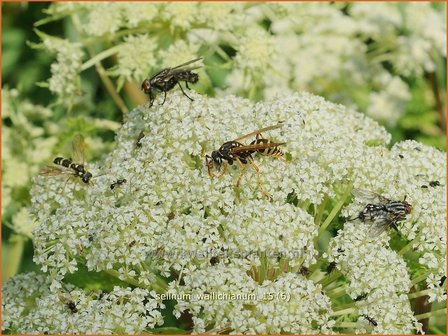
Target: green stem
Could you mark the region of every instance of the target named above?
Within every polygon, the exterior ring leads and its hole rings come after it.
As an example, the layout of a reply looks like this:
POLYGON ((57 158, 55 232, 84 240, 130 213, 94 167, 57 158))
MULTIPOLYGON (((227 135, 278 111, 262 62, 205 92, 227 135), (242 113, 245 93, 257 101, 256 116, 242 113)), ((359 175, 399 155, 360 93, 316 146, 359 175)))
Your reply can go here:
POLYGON ((415 315, 415 318, 418 320, 420 320, 433 317, 436 316, 445 315, 446 313, 446 308, 442 308, 440 309, 417 315, 415 315))
MULTIPOLYGON (((124 29, 114 33, 113 36, 109 34, 97 37, 85 37, 81 38, 80 42, 85 46, 90 45, 96 45, 111 39, 112 36, 115 40, 118 40, 123 36, 140 33, 149 33, 151 36, 151 32, 149 27, 138 27, 136 28, 124 29)), ((154 27, 153 31, 158 31, 159 33, 162 28, 161 26, 157 27, 154 27)))
POLYGON ((305 259, 305 257, 303 256, 299 258, 297 264, 299 265, 291 269, 291 272, 295 273, 299 271, 300 270, 305 259))
POLYGON ((330 284, 337 279, 342 275, 342 273, 336 270, 334 271, 320 280, 318 283, 319 283, 324 287, 325 287, 330 284))
POLYGON ((413 279, 411 283, 414 285, 426 279, 427 277, 430 273, 431 272, 427 272, 413 279))
MULTIPOLYGON (((96 70, 107 91, 121 111, 123 115, 127 115, 129 111, 126 105, 122 99, 118 94, 114 85, 110 78, 107 75, 106 71, 99 61, 95 65, 96 70)), ((80 21, 76 14, 71 17, 74 25, 78 32, 82 30, 80 28, 81 24, 80 21)), ((86 45, 86 48, 91 58, 95 58, 93 48, 86 45)))
POLYGON ((413 245, 418 237, 418 234, 416 237, 401 249, 398 253, 398 255, 402 256, 408 252, 413 248, 413 245))
MULTIPOLYGON (((110 78, 107 75, 106 71, 103 66, 99 63, 98 62, 95 66, 96 70, 106 89, 111 96, 114 101, 121 111, 123 115, 127 115, 129 111, 126 105, 122 99, 118 94, 114 85, 110 78)), ((92 55, 92 50, 88 47, 89 54, 92 55)))
POLYGON ((315 224, 319 224, 321 221, 327 204, 329 199, 327 195, 325 195, 323 201, 319 205, 317 209, 317 211, 315 217, 315 224))
POLYGON ((348 309, 344 309, 337 311, 333 312, 331 315, 331 316, 335 316, 346 315, 356 313, 357 310, 354 308, 346 308, 348 309))
POLYGON ((311 201, 302 201, 304 202, 300 202, 299 205, 300 208, 307 212, 311 203, 311 201))
POLYGON ((444 108, 442 100, 438 83, 437 75, 438 74, 434 71, 427 74, 428 79, 431 85, 431 89, 432 89, 435 102, 435 108, 438 113, 442 132, 445 133, 446 125, 446 120, 445 111, 446 109, 444 108))
POLYGON ((411 299, 412 299, 427 295, 428 294, 431 292, 431 289, 426 289, 424 290, 423 290, 416 292, 408 294, 408 298, 411 299))
POLYGON ((324 222, 320 227, 319 229, 317 238, 326 230, 329 225, 337 215, 344 204, 347 198, 350 194, 353 186, 353 181, 348 184, 343 194, 324 222))
POLYGON ((113 269, 109 270, 104 271, 112 276, 117 278, 135 287, 138 287, 148 289, 154 289, 157 293, 161 294, 166 293, 167 287, 166 283, 159 277, 158 276, 156 282, 152 283, 149 287, 142 284, 138 281, 132 278, 126 277, 128 278, 122 279, 120 277, 121 274, 117 271, 113 269))
POLYGON ((446 333, 438 328, 439 327, 434 326, 430 326, 429 330, 429 334, 438 334, 442 335, 446 334, 446 333))
POLYGON ((95 65, 99 63, 104 59, 109 57, 117 53, 121 46, 117 45, 113 47, 105 50, 97 54, 90 59, 81 66, 81 71, 83 71, 89 68, 94 65, 95 65))
POLYGON ((333 310, 335 312, 343 310, 350 308, 355 308, 356 306, 356 302, 351 302, 349 303, 335 307, 333 310))
POLYGON ((175 327, 162 327, 158 328, 155 328, 150 330, 146 330, 147 333, 152 334, 186 334, 187 332, 186 330, 175 327))
POLYGON ((21 264, 22 257, 25 245, 27 238, 21 235, 16 234, 12 234, 9 240, 9 246, 8 261, 5 268, 3 275, 3 279, 4 281, 13 276, 17 274, 18 271, 21 264))
POLYGON ((312 276, 315 271, 320 269, 321 265, 324 263, 324 259, 321 257, 315 264, 311 265, 309 269, 310 273, 310 276, 312 276))
POLYGON ((252 101, 255 99, 256 92, 257 90, 257 86, 255 85, 251 85, 250 91, 249 91, 248 95, 248 99, 252 101))
POLYGON ((228 324, 222 327, 216 327, 207 331, 207 334, 219 334, 224 332, 225 331, 230 329, 231 324, 229 322, 228 324))
POLYGON ((121 275, 119 272, 113 269, 109 269, 111 270, 105 270, 105 272, 114 277, 115 277, 136 287, 142 287, 140 283, 136 280, 132 278, 121 279, 120 277, 121 275))
POLYGON ((332 300, 333 300, 341 296, 346 295, 346 291, 347 285, 342 285, 344 286, 338 287, 327 292, 326 293, 327 296, 332 300))
POLYGON ((339 328, 354 328, 358 327, 358 324, 355 322, 337 322, 334 326, 334 327, 339 328))
POLYGON ((151 285, 156 291, 160 291, 160 293, 166 293, 167 289, 168 289, 168 285, 164 279, 162 277, 158 276, 156 278, 156 283, 151 285))
POLYGON ((22 232, 18 232, 16 227, 10 223, 6 222, 4 222, 1 224, 7 227, 13 231, 17 233, 14 234, 22 236, 28 239, 32 239, 33 238, 32 235, 22 232))

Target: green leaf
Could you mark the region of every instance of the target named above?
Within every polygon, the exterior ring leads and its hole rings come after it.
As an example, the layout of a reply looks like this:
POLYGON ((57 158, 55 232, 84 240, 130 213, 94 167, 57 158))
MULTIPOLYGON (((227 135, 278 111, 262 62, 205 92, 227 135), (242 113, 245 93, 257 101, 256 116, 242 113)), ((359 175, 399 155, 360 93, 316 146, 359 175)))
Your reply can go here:
POLYGON ((286 203, 288 203, 297 206, 298 204, 298 199, 297 195, 294 190, 288 194, 286 199, 286 203))

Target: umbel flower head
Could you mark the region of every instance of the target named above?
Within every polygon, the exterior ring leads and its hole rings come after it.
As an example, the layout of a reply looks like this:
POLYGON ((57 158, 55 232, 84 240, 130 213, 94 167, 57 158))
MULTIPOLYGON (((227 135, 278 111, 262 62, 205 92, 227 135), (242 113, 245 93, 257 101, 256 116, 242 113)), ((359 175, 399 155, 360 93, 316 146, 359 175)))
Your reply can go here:
MULTIPOLYGON (((444 154, 416 142, 398 143, 389 151, 390 135, 374 121, 363 115, 307 93, 294 94, 255 104, 236 97, 208 98, 189 92, 194 101, 187 100, 180 92, 169 92, 165 105, 141 106, 131 111, 116 138, 116 148, 100 163, 86 165, 95 177, 88 186, 75 177, 69 179, 39 176, 35 180, 32 211, 39 223, 34 233, 35 261, 47 275, 45 283, 50 293, 66 292, 66 277, 85 265, 89 271, 107 273, 139 289, 153 291, 155 303, 163 300, 155 294, 170 294, 175 301, 173 314, 187 324, 183 332, 277 333, 335 333, 340 332, 411 333, 421 329, 412 311, 408 295, 412 288, 426 282, 432 300, 444 300, 445 296, 437 280, 443 275, 445 201, 443 188, 430 181, 444 181, 444 154), (261 128, 280 123, 281 127, 262 134, 272 142, 283 143, 284 161, 257 152, 252 155, 259 174, 253 166, 233 164, 221 177, 210 178, 204 158, 224 143, 261 128), (368 234, 371 223, 345 220, 355 218, 366 204, 356 198, 350 199, 352 188, 366 189, 394 200, 408 199, 414 210, 399 225, 401 235, 386 231, 376 238, 368 234), (112 189, 111 184, 119 179, 127 180, 112 189), (413 270, 406 266, 410 258, 415 261, 413 270), (337 264, 333 270, 325 266, 332 261, 337 264)), ((65 329, 70 332, 128 332, 121 329, 94 328, 85 321, 85 329, 65 329)), ((156 322, 142 319, 132 332, 150 332, 156 322)), ((41 319, 29 329, 42 330, 48 321, 41 319)), ((27 314, 7 322, 12 330, 27 314)), ((255 140, 254 136, 240 141, 246 145, 255 140)), ((139 309, 133 316, 140 317, 146 314, 139 309)), ((153 303, 155 312, 161 307, 153 303)))

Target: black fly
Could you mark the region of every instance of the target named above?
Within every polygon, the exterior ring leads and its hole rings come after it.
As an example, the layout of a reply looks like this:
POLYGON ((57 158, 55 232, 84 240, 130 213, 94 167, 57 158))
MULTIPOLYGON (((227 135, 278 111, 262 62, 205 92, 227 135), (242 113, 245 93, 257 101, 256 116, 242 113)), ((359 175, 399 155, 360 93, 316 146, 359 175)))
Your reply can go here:
POLYGON ((406 216, 412 212, 412 206, 406 201, 406 197, 403 201, 393 201, 375 193, 359 189, 355 189, 353 194, 359 198, 372 201, 376 199, 375 203, 368 203, 356 218, 350 219, 353 220, 359 219, 363 222, 370 221, 372 224, 369 234, 372 238, 380 234, 390 227, 394 228, 399 233, 397 223, 406 219, 406 216))
POLYGON ((171 90, 177 85, 179 86, 183 94, 192 101, 194 100, 187 95, 180 84, 181 81, 185 82, 186 88, 189 89, 188 83, 194 84, 198 82, 199 77, 197 73, 192 72, 192 71, 201 67, 200 65, 187 67, 185 67, 200 60, 203 58, 197 58, 171 68, 166 68, 160 71, 150 78, 145 79, 140 87, 149 97, 150 106, 151 108, 155 99, 154 93, 155 91, 164 92, 164 99, 161 105, 163 105, 166 99, 166 93, 171 90))

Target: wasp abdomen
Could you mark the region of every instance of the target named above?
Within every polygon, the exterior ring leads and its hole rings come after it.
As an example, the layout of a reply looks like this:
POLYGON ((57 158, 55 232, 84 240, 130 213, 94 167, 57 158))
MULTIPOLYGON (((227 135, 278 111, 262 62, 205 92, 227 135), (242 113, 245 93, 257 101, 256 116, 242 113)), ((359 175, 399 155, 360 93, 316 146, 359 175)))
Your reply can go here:
MULTIPOLYGON (((276 146, 277 147, 272 147, 259 149, 256 151, 263 155, 277 158, 281 158, 284 157, 284 153, 280 148, 276 146)), ((250 144, 268 144, 273 142, 267 139, 263 138, 260 138, 255 140, 250 144)))

